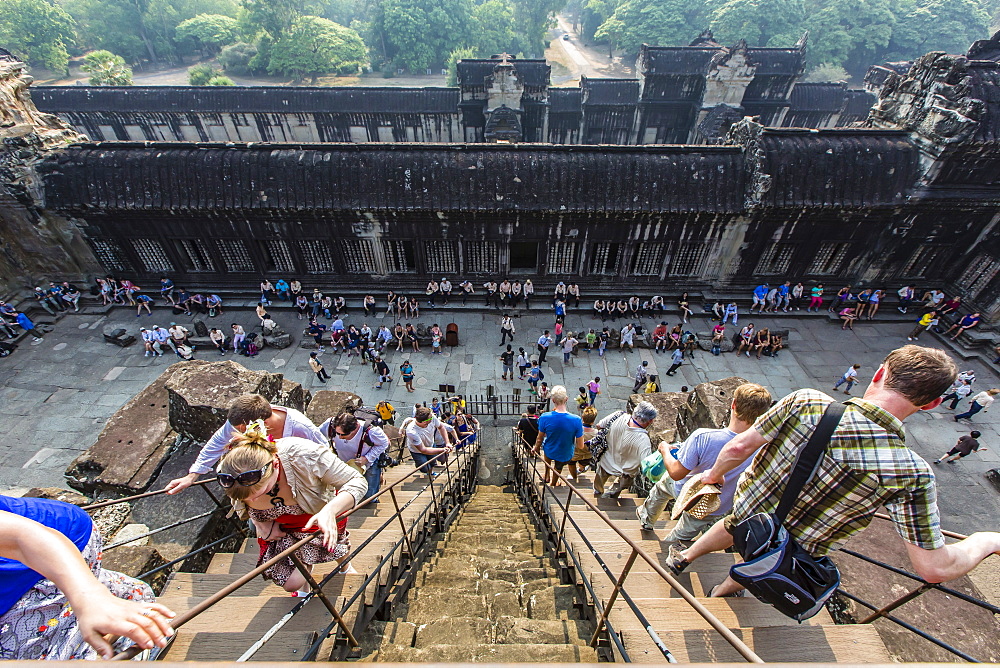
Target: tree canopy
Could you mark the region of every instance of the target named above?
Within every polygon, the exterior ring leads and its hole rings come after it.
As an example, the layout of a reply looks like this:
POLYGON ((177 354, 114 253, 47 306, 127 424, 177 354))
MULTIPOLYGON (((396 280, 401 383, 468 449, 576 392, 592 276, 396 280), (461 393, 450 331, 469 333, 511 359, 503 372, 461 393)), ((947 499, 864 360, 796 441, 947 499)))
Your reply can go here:
POLYGON ((132 85, 132 71, 123 58, 106 50, 97 50, 86 54, 82 67, 83 71, 90 74, 89 84, 93 86, 127 86, 132 85))
POLYGON ((302 16, 295 20, 288 30, 273 44, 268 69, 269 73, 294 77, 297 82, 308 77, 314 79, 320 75, 333 73, 356 74, 367 60, 365 46, 357 32, 327 19, 315 16, 302 16))
POLYGON ((237 39, 239 25, 236 19, 228 16, 215 14, 200 14, 178 24, 175 30, 177 41, 189 40, 194 42, 202 49, 210 53, 218 53, 222 47, 234 43, 237 39))
POLYGON ((74 43, 74 21, 62 8, 44 0, 4 0, 0 8, 0 44, 7 48, 29 65, 34 65, 60 72, 66 72, 69 58, 67 47, 74 43))

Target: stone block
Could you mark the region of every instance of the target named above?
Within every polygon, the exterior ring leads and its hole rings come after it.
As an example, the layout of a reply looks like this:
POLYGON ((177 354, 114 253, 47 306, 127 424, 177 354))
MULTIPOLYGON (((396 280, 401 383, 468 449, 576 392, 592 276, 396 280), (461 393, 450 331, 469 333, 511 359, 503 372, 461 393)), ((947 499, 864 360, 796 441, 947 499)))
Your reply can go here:
POLYGON ((268 336, 264 336, 264 341, 267 346, 279 349, 284 349, 290 347, 292 344, 292 340, 291 335, 284 333, 275 333, 268 336))
POLYGON ((362 405, 362 400, 360 396, 351 392, 326 390, 322 390, 315 393, 308 405, 306 412, 307 417, 318 425, 327 419, 346 410, 354 410, 362 405))
POLYGON ((205 362, 200 360, 176 364, 179 368, 165 385, 168 396, 169 420, 172 427, 181 434, 200 441, 207 441, 224 422, 233 399, 245 394, 260 394, 273 402, 281 393, 283 375, 249 370, 233 361, 205 362))
POLYGON ((202 337, 209 337, 209 330, 207 326, 204 321, 200 319, 196 319, 194 322, 194 329, 197 336, 202 337))
POLYGON ((573 620, 550 620, 504 617, 498 621, 496 631, 498 644, 537 644, 554 645, 567 644, 584 645, 588 644, 589 638, 585 622, 573 620))
POLYGON ((985 477, 998 492, 1000 492, 1000 469, 991 469, 986 472, 985 477))
POLYGON ((108 420, 94 444, 72 462, 65 474, 67 482, 71 487, 85 493, 101 491, 127 495, 146 491, 172 450, 177 434, 171 427, 168 412, 168 394, 166 385, 175 374, 187 365, 208 363, 200 362, 181 362, 168 367, 160 376, 123 406, 108 420))
POLYGON ((305 411, 312 398, 312 394, 299 383, 284 378, 280 392, 274 401, 278 405, 288 407, 303 412, 305 411))
POLYGON ((672 443, 687 437, 680 433, 680 427, 687 419, 687 413, 689 409, 687 405, 688 395, 684 393, 665 392, 645 394, 631 394, 627 404, 627 410, 631 411, 640 401, 646 401, 652 404, 658 411, 658 416, 647 430, 654 448, 662 441, 672 443))
POLYGON ((150 541, 150 537, 144 535, 149 533, 150 529, 146 524, 132 523, 124 526, 107 541, 109 544, 114 543, 126 543, 129 545, 138 547, 148 545, 150 541), (136 537, 142 536, 141 539, 136 537))
POLYGON ((131 507, 130 503, 121 503, 116 505, 107 506, 95 510, 90 513, 95 527, 105 539, 104 542, 109 545, 111 541, 106 538, 116 534, 127 524, 131 515, 131 507))
POLYGON ((36 488, 29 489, 23 496, 33 498, 49 499, 61 501, 75 505, 82 506, 91 503, 90 499, 76 491, 53 487, 36 488))
POLYGON ((685 439, 692 431, 698 428, 723 428, 728 424, 730 407, 735 389, 748 381, 740 377, 730 377, 697 385, 688 396, 687 412, 684 420, 681 425, 680 436, 685 439))
POLYGON ((417 649, 438 644, 445 644, 459 646, 466 646, 493 642, 494 634, 494 624, 488 620, 474 617, 451 617, 437 620, 432 624, 421 625, 417 630, 414 645, 417 649))
MULTIPOLYGON (((135 577, 168 562, 154 546, 141 546, 123 545, 123 546, 104 552, 102 558, 102 565, 104 569, 118 572, 135 577)), ((156 592, 161 589, 169 575, 169 569, 165 569, 150 577, 147 581, 156 592)))
MULTIPOLYGON (((711 351, 712 347, 712 336, 711 332, 697 332, 697 344, 700 349, 706 351, 711 351)), ((720 349, 722 353, 732 352, 735 348, 732 340, 725 336, 720 343, 720 349)))

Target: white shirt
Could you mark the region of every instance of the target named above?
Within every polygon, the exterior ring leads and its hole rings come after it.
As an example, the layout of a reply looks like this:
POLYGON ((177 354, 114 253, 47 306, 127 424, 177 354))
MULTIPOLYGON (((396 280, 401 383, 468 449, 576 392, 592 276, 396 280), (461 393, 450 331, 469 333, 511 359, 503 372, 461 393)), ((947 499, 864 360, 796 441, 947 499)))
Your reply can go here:
POLYGON ((852 367, 848 368, 843 377, 847 379, 852 379, 857 377, 857 370, 852 367))
POLYGON ((359 426, 351 439, 345 439, 337 436, 335 429, 330 426, 334 418, 329 418, 320 425, 319 430, 323 435, 333 435, 333 447, 340 459, 347 462, 359 457, 359 446, 361 446, 360 456, 365 457, 371 464, 390 447, 390 442, 386 434, 380 427, 372 426, 368 428, 368 440, 374 445, 362 444, 362 437, 365 427, 365 423, 359 420, 359 426))
MULTIPOLYGON (((607 439, 608 447, 605 453, 600 460, 599 465, 605 472, 614 475, 636 475, 639 471, 641 460, 651 453, 652 447, 650 439, 646 429, 636 426, 630 415, 626 414, 616 419, 609 430, 607 439)), ((612 416, 609 415, 598 423, 596 427, 604 427, 612 416)))
POLYGON ((422 427, 417 424, 415 420, 408 420, 404 430, 408 449, 412 452, 419 452, 418 448, 421 444, 424 448, 429 448, 434 446, 435 438, 438 433, 439 426, 442 424, 438 418, 433 417, 427 425, 422 427))
POLYGON ((622 343, 632 343, 635 330, 629 327, 625 327, 620 331, 622 343))
MULTIPOLYGON (((227 420, 201 449, 195 462, 189 469, 190 473, 204 474, 210 472, 216 463, 223 455, 227 446, 234 436, 240 434, 227 420)), ((329 446, 328 441, 322 432, 303 414, 295 409, 271 405, 272 410, 284 411, 286 415, 282 438, 292 436, 299 437, 322 445, 329 446)))
POLYGON ((982 391, 976 395, 973 399, 973 401, 983 407, 984 411, 988 409, 990 405, 994 402, 994 397, 987 392, 989 391, 982 391))
POLYGON ((167 342, 170 337, 169 332, 162 328, 158 328, 153 331, 153 336, 158 342, 163 343, 167 342))

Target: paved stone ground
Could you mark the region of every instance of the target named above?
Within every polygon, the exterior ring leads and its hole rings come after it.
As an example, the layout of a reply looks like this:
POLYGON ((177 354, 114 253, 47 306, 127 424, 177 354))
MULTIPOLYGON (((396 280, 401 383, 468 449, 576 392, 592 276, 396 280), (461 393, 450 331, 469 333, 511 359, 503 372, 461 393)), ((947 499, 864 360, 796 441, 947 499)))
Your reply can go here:
MULTIPOLYGON (((64 486, 63 471, 77 454, 89 447, 109 416, 177 358, 145 358, 139 343, 123 350, 102 340, 104 327, 122 325, 137 335, 139 324, 168 326, 173 319, 161 310, 137 320, 130 309, 117 309, 107 316, 67 314, 41 344, 23 343, 16 353, 0 361, 0 404, 6 420, 5 438, 0 441, 0 490, 19 490, 38 485, 64 486)), ((548 385, 565 384, 571 395, 593 376, 601 376, 604 392, 597 402, 601 413, 618 407, 631 392, 634 369, 641 360, 648 360, 666 392, 729 375, 739 375, 767 386, 776 397, 803 386, 828 391, 849 365, 860 362, 863 385, 853 391, 858 396, 888 350, 906 343, 907 323, 857 323, 855 331, 843 331, 830 321, 801 318, 755 318, 756 324, 790 329, 789 349, 776 358, 750 359, 732 354, 716 357, 698 350, 673 378, 664 376, 670 357, 642 349, 630 354, 610 350, 602 359, 596 352, 579 354, 565 367, 558 349, 550 350, 545 370, 548 385)), ((296 346, 283 350, 265 349, 256 359, 226 356, 250 368, 280 372, 314 390, 345 388, 356 392, 372 403, 386 397, 404 414, 415 401, 430 401, 440 383, 453 383, 462 394, 484 393, 492 383, 501 395, 518 386, 527 398, 527 383, 500 381, 498 317, 480 313, 424 310, 419 322, 458 323, 461 345, 440 355, 391 352, 387 357, 396 377, 392 387, 374 390, 374 373, 356 358, 327 352, 321 358, 333 379, 323 386, 308 369, 308 350, 297 347, 303 325, 287 307, 271 309, 279 323, 295 336, 296 346), (398 365, 408 357, 416 370, 416 393, 407 393, 399 378, 398 365)), ((983 472, 1000 464, 1000 427, 997 420, 1000 409, 975 418, 988 452, 973 455, 956 464, 938 466, 943 526, 961 532, 1000 528, 1000 495, 984 480, 983 472)), ((928 460, 936 458, 972 427, 955 425, 948 410, 940 409, 911 417, 906 423, 909 445, 928 460)), ((516 345, 532 351, 541 329, 553 326, 549 312, 536 309, 517 319, 516 345)), ((234 320, 249 328, 257 320, 250 310, 229 311, 210 322, 226 329, 234 320)), ((1000 384, 996 370, 972 363, 977 372, 976 392, 1000 384)), ((566 322, 567 330, 575 331, 600 325, 588 316, 571 313, 566 322)), ((195 357, 208 360, 224 359, 213 350, 198 350, 195 357)), ((695 330, 708 330, 707 318, 692 322, 695 330)), ((364 319, 360 312, 353 312, 346 322, 360 324, 364 319)), ((381 314, 368 322, 374 329, 383 322, 381 314)), ((942 345, 927 334, 924 345, 942 345)), ((176 319, 193 330, 192 318, 176 319)))

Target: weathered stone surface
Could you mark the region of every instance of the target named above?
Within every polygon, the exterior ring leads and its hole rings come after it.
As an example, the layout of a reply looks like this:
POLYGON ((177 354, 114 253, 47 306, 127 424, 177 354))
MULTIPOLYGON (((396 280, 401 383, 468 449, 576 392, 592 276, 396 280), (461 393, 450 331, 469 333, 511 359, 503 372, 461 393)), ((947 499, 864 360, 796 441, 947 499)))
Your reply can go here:
POLYGON ((299 383, 284 378, 282 381, 282 386, 280 391, 274 402, 279 405, 295 409, 304 412, 312 398, 312 394, 299 383))
POLYGON ((1000 491, 1000 469, 990 469, 985 475, 986 479, 992 484, 997 491, 1000 491))
POLYGON ((317 426, 327 419, 349 409, 353 409, 362 406, 362 400, 360 396, 350 392, 322 390, 315 393, 309 403, 306 414, 317 426))
POLYGON ((260 394, 270 401, 275 400, 281 392, 283 375, 249 370, 233 361, 207 362, 199 361, 177 363, 178 369, 165 385, 169 400, 169 422, 177 432, 195 439, 205 441, 223 424, 232 401, 243 394, 253 393, 260 394))
MULTIPOLYGON (((141 546, 125 545, 103 553, 102 566, 106 569, 116 571, 134 577, 166 563, 167 561, 156 548, 149 546, 141 546)), ((155 591, 160 591, 169 574, 169 569, 164 569, 147 580, 155 591)))
POLYGON ((86 493, 102 490, 125 495, 141 492, 146 490, 169 455, 177 435, 170 426, 168 414, 168 394, 165 385, 181 368, 194 362, 173 364, 158 378, 117 411, 108 421, 93 445, 71 463, 65 474, 67 482, 71 487, 86 493))
POLYGON ((264 341, 267 346, 282 349, 290 347, 292 344, 292 339, 290 335, 286 333, 276 333, 268 336, 264 336, 264 341))
POLYGON ((640 401, 646 401, 652 404, 658 411, 658 416, 647 430, 650 436, 651 442, 655 448, 661 440, 671 443, 681 440, 687 436, 679 433, 680 426, 685 420, 685 414, 689 410, 687 406, 688 395, 684 393, 662 392, 661 393, 639 394, 632 394, 628 401, 627 408, 630 412, 640 401))
POLYGON ((108 543, 107 537, 112 536, 119 532, 128 522, 131 514, 131 506, 129 502, 125 502, 97 509, 90 513, 95 527, 105 539, 104 543, 108 543))
MULTIPOLYGON (((712 336, 711 332, 698 332, 697 337, 698 347, 702 350, 707 351, 711 351, 712 347, 712 336)), ((728 337, 724 337, 720 344, 720 349, 722 353, 727 353, 733 351, 734 349, 733 341, 728 337)))
POLYGON ((149 536, 145 536, 151 529, 147 525, 138 523, 132 523, 124 526, 112 537, 108 539, 107 543, 124 543, 130 540, 127 544, 135 547, 148 545, 150 541, 149 536), (143 536, 142 538, 136 538, 139 536, 143 536))
POLYGON ((686 418, 681 426, 681 431, 685 437, 697 428, 723 428, 728 424, 730 408, 735 388, 750 381, 739 377, 730 377, 697 385, 688 397, 688 409, 686 413, 686 418))
POLYGON ((198 319, 194 321, 194 329, 197 336, 202 337, 209 337, 209 331, 207 326, 203 320, 198 319))
POLYGON ((22 496, 30 498, 52 499, 80 506, 86 505, 91 502, 89 498, 76 491, 53 487, 47 487, 43 488, 32 488, 22 496))

